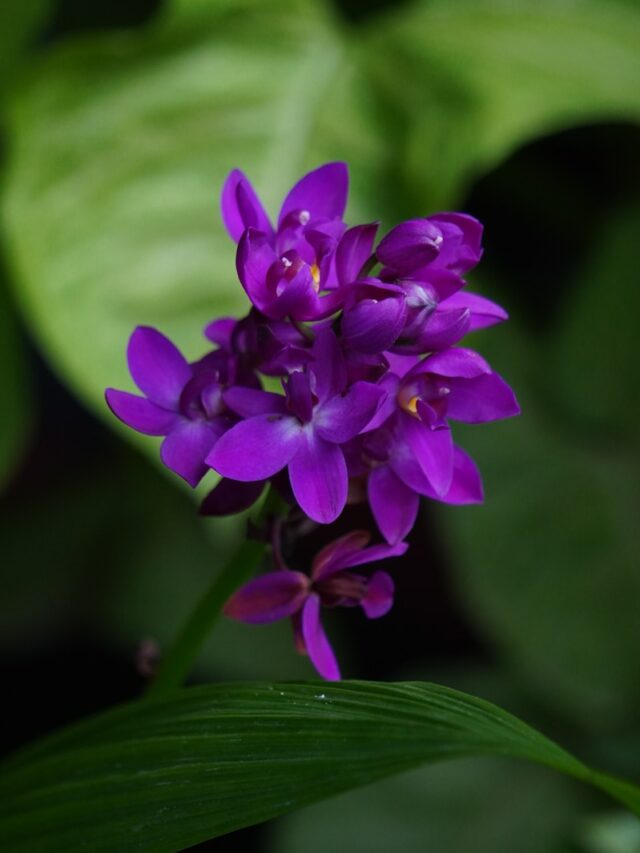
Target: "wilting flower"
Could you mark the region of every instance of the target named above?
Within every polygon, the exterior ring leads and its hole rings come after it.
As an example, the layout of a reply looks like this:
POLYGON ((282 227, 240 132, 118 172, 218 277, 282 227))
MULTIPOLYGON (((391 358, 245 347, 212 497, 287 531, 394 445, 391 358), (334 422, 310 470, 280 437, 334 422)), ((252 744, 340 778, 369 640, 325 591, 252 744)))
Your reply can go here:
POLYGON ((225 358, 206 358, 190 365, 172 342, 154 328, 138 327, 130 338, 127 354, 130 373, 144 397, 127 392, 109 388, 106 392, 107 403, 116 416, 131 428, 148 435, 165 436, 160 452, 163 463, 185 479, 194 488, 208 470, 205 459, 216 441, 237 419, 224 403, 222 390, 231 379, 229 359, 225 358))
POLYGON ((368 618, 379 618, 389 611, 393 604, 394 582, 385 571, 376 571, 370 577, 351 570, 355 567, 403 554, 407 548, 407 543, 367 546, 371 535, 365 531, 355 531, 330 543, 317 554, 312 564, 310 576, 286 568, 257 577, 240 588, 225 605, 224 613, 231 618, 251 624, 269 623, 288 617, 292 618, 297 648, 302 653, 308 654, 317 671, 326 679, 335 680, 340 678, 339 667, 320 620, 320 607, 361 607, 368 618))

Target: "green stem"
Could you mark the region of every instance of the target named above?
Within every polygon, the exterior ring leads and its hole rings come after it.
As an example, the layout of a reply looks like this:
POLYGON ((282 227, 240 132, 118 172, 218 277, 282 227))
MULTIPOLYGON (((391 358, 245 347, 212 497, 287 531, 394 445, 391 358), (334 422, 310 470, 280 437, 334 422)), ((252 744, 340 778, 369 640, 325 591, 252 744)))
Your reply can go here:
POLYGON ((147 692, 148 698, 158 698, 163 697, 182 685, 197 658, 201 648, 219 617, 223 605, 233 592, 254 573, 264 553, 265 543, 248 539, 243 542, 211 584, 195 607, 178 637, 161 661, 158 671, 147 692))

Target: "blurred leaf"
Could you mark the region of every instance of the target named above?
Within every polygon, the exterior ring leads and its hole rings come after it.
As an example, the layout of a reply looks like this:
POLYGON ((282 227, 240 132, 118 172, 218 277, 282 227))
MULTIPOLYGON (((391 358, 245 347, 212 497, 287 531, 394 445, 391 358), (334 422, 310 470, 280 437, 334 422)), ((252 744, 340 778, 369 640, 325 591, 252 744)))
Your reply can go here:
POLYGON ((522 404, 523 416, 514 420, 477 427, 457 426, 456 439, 476 457, 485 478, 486 503, 478 507, 442 509, 440 514, 450 531, 449 541, 456 558, 457 589, 469 612, 512 664, 517 677, 525 680, 549 707, 563 710, 584 728, 611 727, 636 716, 640 702, 640 658, 629 651, 640 646, 640 575, 637 557, 640 545, 637 521, 640 496, 637 455, 606 442, 594 448, 575 425, 565 430, 564 416, 554 417, 547 354, 556 355, 556 341, 548 339, 533 343, 514 321, 483 339, 480 349, 514 386, 522 404))
POLYGON ((545 0, 534 4, 525 0, 424 0, 383 18, 371 34, 370 69, 386 99, 388 113, 405 128, 405 143, 397 158, 403 184, 408 188, 410 213, 455 206, 471 182, 531 139, 582 123, 623 119, 640 121, 640 12, 638 5, 590 0, 545 0))
POLYGON ((376 134, 363 131, 367 121, 356 95, 361 83, 320 3, 244 0, 235 3, 181 4, 149 31, 75 41, 42 61, 18 96, 11 114, 12 152, 5 210, 23 309, 59 371, 103 415, 105 385, 132 386, 125 367, 125 343, 135 324, 158 325, 194 358, 206 349, 199 332, 211 317, 247 309, 246 299, 235 274, 234 245, 223 230, 217 199, 225 176, 236 165, 249 174, 274 215, 287 187, 312 163, 329 156, 353 156, 361 169, 378 144, 376 134))
POLYGON ((0 281, 0 384, 2 388, 2 416, 0 420, 0 489, 9 480, 16 468, 31 436, 33 414, 30 376, 24 360, 23 345, 19 335, 16 322, 3 285, 0 281))
POLYGON ((323 853, 328 849, 335 853, 386 853, 390 850, 400 850, 404 853, 470 853, 568 853, 572 849, 565 843, 580 811, 576 790, 563 780, 528 766, 514 763, 506 767, 489 759, 475 759, 414 771, 303 810, 279 821, 270 831, 273 853, 323 853))
POLYGON ((640 422, 640 374, 637 351, 637 318, 640 314, 640 291, 637 280, 637 272, 640 267, 640 203, 610 216, 584 267, 570 291, 556 328, 556 339, 552 348, 553 358, 552 375, 555 379, 557 403, 572 419, 574 429, 590 430, 596 440, 601 436, 609 440, 615 435, 633 441, 638 458, 640 449, 638 426, 640 422))
POLYGON ((50 0, 3 0, 0 7, 0 97, 4 96, 9 81, 22 56, 23 50, 44 20, 50 8, 50 0))
POLYGON ((581 842, 581 849, 588 853, 640 853, 640 821, 632 815, 625 813, 610 813, 605 815, 594 816, 587 821, 580 836, 581 842))
MULTIPOLYGON (((404 853, 512 853, 568 853, 576 848, 567 846, 567 840, 575 834, 576 824, 593 800, 592 792, 537 767, 518 762, 505 764, 489 759, 471 759, 420 769, 338 797, 284 817, 271 826, 268 835, 273 853, 313 853, 329 849, 334 853, 386 853, 390 850, 400 850, 404 853)), ((510 708, 513 714, 531 713, 531 700, 516 693, 510 674, 494 666, 435 666, 429 663, 430 676, 452 688, 476 695, 495 704, 510 708)))
POLYGON ((439 686, 420 683, 390 684, 346 682, 338 685, 327 683, 223 685, 179 691, 168 700, 140 702, 114 710, 46 739, 6 762, 1 783, 1 835, 10 850, 73 850, 89 843, 93 851, 125 849, 169 851, 281 814, 323 798, 427 762, 462 756, 495 754, 530 760, 592 783, 622 800, 630 808, 640 814, 640 788, 592 771, 513 716, 484 701, 439 686))

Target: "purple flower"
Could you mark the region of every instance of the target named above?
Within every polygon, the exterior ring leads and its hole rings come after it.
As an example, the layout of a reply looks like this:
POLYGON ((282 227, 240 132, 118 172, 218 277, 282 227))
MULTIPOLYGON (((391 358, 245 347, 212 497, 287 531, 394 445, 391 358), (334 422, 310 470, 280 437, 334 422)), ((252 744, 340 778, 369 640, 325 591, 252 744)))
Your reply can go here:
MULTIPOLYGON (((471 349, 453 348, 436 353, 417 363, 398 381, 395 396, 398 435, 411 450, 416 461, 438 497, 443 498, 451 488, 454 470, 454 447, 448 419, 471 423, 480 423, 518 415, 520 410, 512 390, 500 376, 493 372, 485 360, 471 349)), ((395 381, 390 375, 387 381, 391 383, 395 381)))
POLYGON ((287 466, 293 493, 299 505, 310 518, 321 523, 330 523, 338 517, 346 503, 348 487, 347 467, 341 446, 363 431, 376 412, 386 394, 385 388, 365 381, 358 381, 349 386, 345 361, 334 333, 329 328, 319 328, 312 348, 313 362, 307 370, 292 372, 284 384, 286 396, 244 388, 232 388, 223 395, 228 407, 245 419, 229 430, 216 444, 207 458, 207 464, 224 477, 245 482, 266 480, 287 466))
POLYGON ((415 276, 416 271, 426 268, 448 270, 461 276, 478 263, 482 255, 482 225, 473 217, 460 213, 440 213, 427 218, 408 220, 393 228, 381 241, 376 251, 378 261, 396 277, 415 276))
POLYGON ((195 487, 207 471, 205 459, 218 439, 237 419, 226 407, 221 393, 229 377, 228 357, 222 353, 214 353, 198 362, 190 365, 171 341, 155 329, 147 327, 138 327, 131 336, 127 352, 129 370, 136 384, 145 397, 110 388, 106 390, 106 400, 113 413, 123 422, 134 429, 145 434, 165 437, 161 447, 161 458, 165 465, 195 487))
POLYGON ((304 176, 291 190, 284 200, 275 230, 257 195, 242 172, 235 170, 228 177, 222 192, 222 216, 230 236, 239 243, 236 261, 238 276, 252 303, 269 318, 282 319, 287 316, 302 321, 320 319, 333 313, 339 306, 339 295, 333 291, 338 284, 335 266, 335 252, 346 227, 342 221, 348 193, 348 172, 345 163, 328 163, 304 176))
POLYGON ((366 478, 366 497, 379 530, 389 544, 394 544, 404 539, 412 529, 417 516, 421 496, 456 505, 479 503, 483 501, 483 490, 480 474, 473 460, 460 447, 453 446, 453 474, 449 488, 445 494, 438 495, 416 460, 413 452, 397 427, 398 415, 391 417, 383 427, 356 438, 346 451, 350 476, 366 478))
POLYGON ((408 545, 404 543, 366 547, 370 539, 369 532, 355 531, 330 543, 318 553, 313 561, 310 576, 287 568, 260 576, 240 588, 225 605, 224 612, 228 617, 252 624, 262 624, 289 617, 293 620, 296 645, 300 653, 307 654, 320 675, 329 680, 339 680, 340 673, 335 656, 320 622, 320 607, 361 606, 368 618, 378 618, 386 614, 393 604, 394 583, 385 571, 375 571, 371 577, 351 571, 354 567, 406 553, 408 545))

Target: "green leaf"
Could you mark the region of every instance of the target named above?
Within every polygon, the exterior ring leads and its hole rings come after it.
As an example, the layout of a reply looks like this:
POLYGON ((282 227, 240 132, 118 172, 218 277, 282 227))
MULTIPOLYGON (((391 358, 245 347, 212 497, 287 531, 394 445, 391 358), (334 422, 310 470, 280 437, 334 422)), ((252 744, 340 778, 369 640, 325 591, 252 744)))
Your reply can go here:
POLYGON ((235 247, 221 224, 218 198, 226 174, 237 165, 247 172, 274 216, 288 187, 310 166, 332 156, 354 159, 362 179, 379 142, 358 105, 361 84, 321 3, 243 0, 235 3, 176 4, 156 26, 140 34, 120 34, 73 41, 40 62, 16 97, 10 117, 12 140, 5 214, 22 307, 53 362, 73 388, 103 415, 106 411, 102 395, 104 386, 132 387, 125 363, 125 344, 134 326, 141 323, 160 327, 193 359, 206 351, 201 329, 213 317, 247 310, 248 303, 235 274, 235 247))
POLYGON ((640 498, 637 455, 626 446, 606 440, 594 446, 567 397, 558 400, 553 369, 549 364, 561 346, 562 329, 539 346, 513 321, 483 337, 479 348, 516 389, 524 413, 518 418, 481 427, 454 426, 455 439, 476 459, 484 476, 486 499, 482 506, 436 509, 448 531, 457 591, 469 614, 512 667, 514 675, 528 684, 546 706, 569 716, 583 729, 612 729, 635 719, 640 705, 640 658, 628 652, 640 644, 640 622, 637 614, 640 586, 637 560, 640 538, 637 521, 640 498))
POLYGON ((573 429, 587 431, 596 439, 603 435, 610 440, 614 436, 638 447, 638 424, 640 420, 640 374, 637 356, 637 318, 640 313, 640 289, 637 285, 637 271, 640 267, 640 244, 637 238, 640 228, 640 202, 614 212, 608 219, 595 245, 571 288, 556 325, 553 353, 553 372, 557 405, 570 417, 573 429))
POLYGON ((13 312, 9 304, 4 285, 0 281, 0 384, 2 388, 3 403, 0 421, 0 488, 10 479, 19 462, 31 436, 32 422, 32 399, 29 372, 24 358, 23 347, 13 312))
POLYGON ((389 14, 373 29, 368 53, 370 70, 386 100, 386 108, 394 124, 404 128, 404 145, 397 158, 402 180, 408 191, 410 213, 454 206, 474 179, 493 168, 520 146, 537 137, 590 121, 640 120, 640 12, 637 5, 585 0, 545 0, 534 4, 525 0, 425 0, 410 6, 401 15, 389 14))
POLYGON ((429 762, 471 755, 498 755, 530 760, 596 785, 640 814, 640 788, 591 770, 521 721, 487 702, 447 688, 421 683, 392 684, 347 682, 340 684, 323 683, 223 685, 182 690, 162 702, 145 701, 122 707, 47 738, 6 762, 0 786, 0 831, 6 850, 72 851, 86 846, 95 851, 130 850, 172 851, 275 816, 332 795, 429 762))

